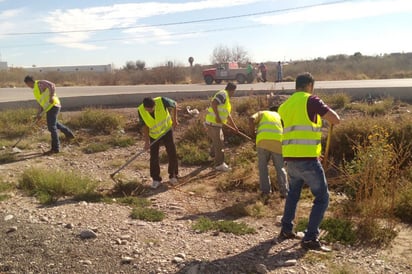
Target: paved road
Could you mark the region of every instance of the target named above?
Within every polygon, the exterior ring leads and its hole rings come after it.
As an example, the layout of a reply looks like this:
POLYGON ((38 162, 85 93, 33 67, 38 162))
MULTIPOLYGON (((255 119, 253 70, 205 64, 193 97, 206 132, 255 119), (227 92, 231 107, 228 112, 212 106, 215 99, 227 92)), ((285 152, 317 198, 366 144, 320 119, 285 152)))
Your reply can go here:
MULTIPOLYGON (((89 105, 115 106, 132 104, 135 105, 144 97, 148 95, 153 96, 166 95, 176 98, 194 98, 211 96, 215 92, 220 89, 224 88, 225 84, 217 85, 193 84, 189 85, 149 85, 127 86, 98 86, 76 87, 57 87, 57 94, 62 100, 65 108, 83 107, 89 105)), ((327 92, 334 91, 343 91, 347 92, 352 96, 366 96, 370 93, 376 96, 388 95, 405 100, 412 101, 412 79, 386 79, 384 80, 367 80, 357 81, 353 80, 343 81, 317 81, 315 85, 316 90, 323 90, 327 92)), ((34 104, 33 96, 29 88, 0 88, 0 109, 22 107, 34 104)), ((238 95, 246 95, 252 93, 256 94, 279 93, 290 93, 294 88, 294 82, 280 83, 276 83, 259 83, 238 85, 238 95)))

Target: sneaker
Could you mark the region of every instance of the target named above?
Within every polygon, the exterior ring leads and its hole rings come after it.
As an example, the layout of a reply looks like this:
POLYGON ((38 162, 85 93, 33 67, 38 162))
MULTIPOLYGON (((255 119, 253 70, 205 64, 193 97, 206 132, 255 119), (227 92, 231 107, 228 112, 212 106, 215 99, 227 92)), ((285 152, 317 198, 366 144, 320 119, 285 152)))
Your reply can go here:
POLYGON ((282 241, 283 240, 291 239, 295 239, 297 236, 295 235, 297 234, 292 231, 288 232, 281 230, 279 234, 278 239, 282 241))
POLYGON ((333 251, 329 248, 322 245, 318 239, 314 240, 302 240, 301 245, 301 247, 307 250, 314 250, 326 252, 330 252, 333 251))
POLYGON ((169 183, 173 185, 177 184, 178 182, 177 178, 175 177, 173 177, 169 179, 169 183))
POLYGON ((259 198, 259 199, 264 205, 268 205, 269 203, 270 197, 270 193, 262 193, 259 198))
POLYGON ((151 187, 151 188, 155 189, 158 188, 161 183, 161 181, 153 180, 151 187))
POLYGON ((75 137, 73 133, 67 133, 69 134, 65 135, 66 139, 69 140, 76 138, 75 137))
POLYGON ((226 163, 222 163, 221 165, 215 167, 216 170, 218 171, 227 172, 232 170, 226 163))

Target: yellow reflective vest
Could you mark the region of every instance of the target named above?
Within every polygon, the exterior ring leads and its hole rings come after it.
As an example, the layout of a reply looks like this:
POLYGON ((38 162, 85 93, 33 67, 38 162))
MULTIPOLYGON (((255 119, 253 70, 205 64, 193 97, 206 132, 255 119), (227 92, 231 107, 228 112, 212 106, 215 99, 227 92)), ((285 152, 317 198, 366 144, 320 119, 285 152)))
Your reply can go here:
POLYGON ((283 157, 297 158, 308 157, 319 157, 321 153, 321 140, 322 132, 321 134, 322 121, 320 116, 317 117, 317 123, 313 123, 309 118, 307 112, 307 103, 310 93, 300 91, 294 93, 291 97, 280 106, 278 112, 282 119, 284 124, 282 140, 282 151, 283 157))
POLYGON ((50 92, 48 88, 46 89, 42 92, 41 91, 38 85, 38 81, 37 79, 34 83, 33 93, 36 100, 42 108, 44 112, 45 112, 49 111, 52 107, 56 105, 60 105, 60 101, 55 92, 55 95, 54 93, 53 102, 51 103, 49 102, 50 96, 50 92))
MULTIPOLYGON (((218 95, 222 93, 226 94, 226 99, 224 104, 219 104, 217 108, 219 116, 223 124, 226 124, 229 115, 230 115, 231 111, 231 107, 230 98, 228 92, 225 90, 221 90, 215 94, 212 100, 213 101, 216 97, 218 95)), ((216 116, 214 112, 212 107, 211 106, 208 108, 208 112, 206 116, 206 124, 213 125, 217 125, 221 126, 216 121, 216 116)))
POLYGON ((155 103, 154 112, 154 119, 149 112, 145 110, 143 103, 138 107, 138 111, 141 117, 144 121, 146 125, 149 129, 149 136, 154 139, 157 139, 166 133, 172 126, 172 120, 169 111, 165 108, 161 97, 154 98, 155 103))
POLYGON ((282 139, 282 133, 283 129, 282 128, 281 119, 280 115, 276 112, 272 111, 262 111, 261 114, 262 115, 257 127, 256 144, 257 144, 262 140, 270 140, 281 141, 282 139))

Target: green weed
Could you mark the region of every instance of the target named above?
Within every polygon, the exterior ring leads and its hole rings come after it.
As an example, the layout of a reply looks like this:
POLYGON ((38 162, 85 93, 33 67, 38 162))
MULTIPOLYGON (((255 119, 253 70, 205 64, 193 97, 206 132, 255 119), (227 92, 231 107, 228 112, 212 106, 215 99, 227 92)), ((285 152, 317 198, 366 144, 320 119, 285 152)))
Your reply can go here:
POLYGON ((100 152, 107 151, 110 147, 111 146, 105 143, 88 143, 87 146, 82 149, 83 152, 87 154, 91 154, 100 152))
POLYGON ((343 92, 339 92, 337 93, 319 93, 319 97, 327 104, 333 109, 342 109, 344 108, 350 103, 351 99, 349 95, 343 92))
POLYGON ((96 134, 97 133, 109 134, 113 131, 124 127, 125 121, 124 117, 119 114, 102 109, 98 109, 88 108, 69 120, 66 124, 73 129, 87 129, 96 134))
POLYGON ((33 126, 34 117, 36 114, 36 110, 29 108, 25 109, 21 109, 9 110, 0 111, 0 136, 5 136, 3 137, 9 139, 13 138, 17 138, 27 133, 32 130, 31 126, 33 126))
POLYGON ((145 185, 141 182, 133 181, 125 181, 119 180, 114 186, 112 190, 112 195, 117 196, 132 196, 141 195, 145 193, 146 189, 145 185))
POLYGON ((29 195, 34 196, 43 204, 50 204, 65 196, 74 196, 74 198, 84 195, 94 193, 97 185, 94 181, 84 176, 79 175, 73 172, 58 171, 54 171, 32 168, 23 171, 22 177, 19 181, 18 187, 24 190, 29 195))
POLYGON ((131 217, 133 219, 137 219, 152 222, 157 222, 162 221, 165 217, 165 213, 162 212, 156 209, 143 207, 137 207, 132 210, 131 217))
POLYGON ((0 164, 5 164, 15 162, 18 160, 16 153, 9 153, 5 152, 7 153, 0 153, 0 164))
POLYGON ((118 136, 111 138, 108 142, 108 144, 114 147, 127 147, 131 146, 136 143, 135 142, 134 138, 126 136, 118 136))
MULTIPOLYGON (((358 239, 357 238, 356 231, 354 227, 352 222, 348 220, 339 219, 335 218, 324 218, 320 225, 320 229, 324 230, 328 232, 322 239, 328 242, 339 242, 343 244, 347 244, 351 245, 355 243, 358 239)), ((304 231, 308 224, 308 218, 304 218, 299 220, 296 226, 296 231, 304 231)))
POLYGON ((181 161, 182 164, 189 165, 200 165, 204 164, 208 162, 209 154, 207 150, 209 145, 206 141, 205 141, 200 144, 200 146, 196 145, 196 146, 191 143, 186 142, 182 142, 177 145, 177 151, 178 157, 181 161))
POLYGON ((395 216, 399 218, 401 220, 408 223, 412 223, 412 183, 409 183, 399 191, 399 196, 396 200, 394 211, 395 216))
POLYGON ((193 229, 202 233, 205 232, 212 230, 215 230, 226 233, 231 233, 237 235, 239 235, 252 234, 256 232, 254 228, 249 227, 247 224, 243 223, 244 222, 239 223, 232 221, 220 220, 222 221, 213 221, 208 218, 204 217, 200 217, 200 218, 196 220, 194 224, 192 225, 192 229, 193 229))

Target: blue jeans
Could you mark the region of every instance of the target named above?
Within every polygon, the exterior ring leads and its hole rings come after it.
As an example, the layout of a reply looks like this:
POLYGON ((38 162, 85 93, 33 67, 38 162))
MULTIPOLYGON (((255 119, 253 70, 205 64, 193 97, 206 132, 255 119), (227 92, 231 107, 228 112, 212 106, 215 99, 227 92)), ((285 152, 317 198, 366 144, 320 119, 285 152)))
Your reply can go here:
POLYGON ((304 160, 302 161, 287 161, 286 166, 289 179, 289 191, 286 199, 283 217, 282 220, 282 230, 286 232, 291 232, 293 229, 293 221, 295 217, 297 204, 300 198, 302 188, 304 183, 305 183, 309 186, 311 191, 315 198, 313 202, 313 205, 310 213, 308 225, 303 240, 316 240, 319 234, 319 227, 329 203, 329 193, 326 179, 323 168, 319 160, 304 160))
MULTIPOLYGON (((160 145, 162 144, 165 146, 168 158, 168 168, 169 178, 178 177, 178 160, 177 156, 176 147, 174 143, 173 133, 172 128, 155 143, 150 146, 150 175, 152 179, 158 181, 162 181, 160 174, 159 151, 160 145)), ((152 143, 155 139, 150 138, 152 143)))
POLYGON ((58 134, 57 129, 61 131, 67 136, 73 135, 72 131, 69 128, 62 124, 57 121, 57 118, 60 111, 60 107, 56 107, 54 106, 48 111, 46 115, 47 117, 47 125, 48 129, 51 134, 51 150, 55 151, 59 151, 60 147, 60 143, 58 134))
POLYGON ((277 181, 279 189, 281 196, 286 197, 288 192, 288 187, 287 176, 286 172, 284 168, 284 163, 282 155, 259 147, 257 147, 258 164, 259 174, 260 188, 263 194, 269 194, 271 191, 271 184, 268 169, 268 165, 271 159, 273 163, 276 170, 277 181))

